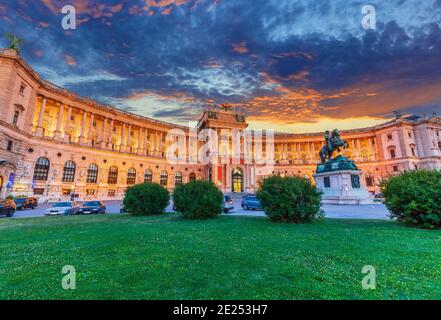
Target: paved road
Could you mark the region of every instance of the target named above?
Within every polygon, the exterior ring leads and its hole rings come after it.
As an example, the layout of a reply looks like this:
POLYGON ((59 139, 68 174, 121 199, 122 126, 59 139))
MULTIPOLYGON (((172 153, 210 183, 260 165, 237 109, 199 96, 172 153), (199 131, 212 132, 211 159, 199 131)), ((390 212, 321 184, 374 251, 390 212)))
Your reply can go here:
MULTIPOLYGON (((356 219, 389 219, 389 213, 385 206, 381 204, 375 204, 371 205, 325 205, 322 207, 325 212, 327 218, 356 219)), ((52 206, 50 204, 40 204, 39 207, 33 210, 29 210, 17 211, 13 218, 38 217, 44 217, 44 210, 52 206)), ((236 216, 263 216, 265 215, 263 211, 243 210, 240 206, 240 199, 234 199, 234 205, 235 209, 229 213, 229 215, 236 216)), ((108 201, 106 203, 107 213, 114 214, 118 214, 120 211, 120 207, 121 201, 108 201)), ((170 204, 165 211, 172 212, 172 207, 170 204)))

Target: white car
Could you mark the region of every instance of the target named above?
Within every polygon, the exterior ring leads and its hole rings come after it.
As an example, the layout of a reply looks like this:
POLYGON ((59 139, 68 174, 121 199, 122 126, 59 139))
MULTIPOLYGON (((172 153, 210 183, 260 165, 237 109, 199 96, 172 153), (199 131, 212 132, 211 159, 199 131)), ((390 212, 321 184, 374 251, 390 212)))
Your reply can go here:
POLYGON ((59 215, 68 215, 77 214, 80 208, 80 206, 76 203, 71 201, 68 201, 64 202, 58 202, 54 203, 52 207, 45 210, 45 214, 46 216, 59 215))

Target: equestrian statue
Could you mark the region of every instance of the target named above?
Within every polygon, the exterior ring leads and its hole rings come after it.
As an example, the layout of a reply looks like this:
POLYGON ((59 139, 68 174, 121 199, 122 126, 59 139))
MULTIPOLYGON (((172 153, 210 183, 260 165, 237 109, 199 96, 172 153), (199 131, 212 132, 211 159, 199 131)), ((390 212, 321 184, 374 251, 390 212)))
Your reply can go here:
POLYGON ((325 140, 326 144, 322 148, 319 154, 320 154, 321 162, 324 163, 328 160, 332 159, 332 156, 336 151, 339 152, 341 151, 341 148, 345 149, 349 148, 349 145, 347 141, 343 140, 340 136, 338 129, 334 129, 332 132, 328 131, 325 132, 325 140))

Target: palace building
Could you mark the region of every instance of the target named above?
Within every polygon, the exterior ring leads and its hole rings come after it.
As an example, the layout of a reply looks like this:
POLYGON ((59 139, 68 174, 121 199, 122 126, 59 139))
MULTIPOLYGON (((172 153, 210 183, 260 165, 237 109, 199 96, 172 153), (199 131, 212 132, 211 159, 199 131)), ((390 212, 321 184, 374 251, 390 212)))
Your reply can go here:
MULTIPOLYGON (((318 154, 324 142, 323 133, 299 134, 274 133, 274 165, 270 166, 253 161, 249 162, 205 164, 197 161, 174 164, 167 160, 167 152, 170 142, 166 134, 173 129, 179 129, 190 135, 189 128, 141 116, 103 105, 45 81, 14 50, 2 49, 0 53, 0 199, 10 194, 17 195, 35 196, 42 200, 54 201, 74 194, 79 199, 121 199, 127 186, 143 182, 157 182, 171 190, 177 184, 197 179, 210 179, 225 192, 254 192, 262 178, 271 175, 297 175, 312 178, 320 159, 318 154)), ((441 169, 441 118, 435 116, 428 118, 412 116, 398 118, 373 127, 341 131, 342 138, 349 142, 350 148, 344 151, 345 155, 355 161, 362 172, 362 182, 372 192, 377 192, 379 181, 391 175, 408 170, 423 169, 441 169)), ((223 129, 245 130, 248 126, 244 115, 227 108, 221 108, 204 111, 196 129, 212 128, 219 132, 223 129)), ((269 149, 263 148, 263 157, 268 156, 269 149)))

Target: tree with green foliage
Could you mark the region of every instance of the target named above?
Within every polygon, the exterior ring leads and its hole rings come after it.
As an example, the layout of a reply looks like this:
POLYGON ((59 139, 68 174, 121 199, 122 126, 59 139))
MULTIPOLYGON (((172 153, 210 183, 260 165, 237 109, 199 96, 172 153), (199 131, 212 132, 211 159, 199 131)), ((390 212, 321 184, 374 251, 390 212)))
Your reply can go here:
POLYGON ((291 223, 307 223, 318 217, 322 217, 323 213, 320 208, 321 200, 321 193, 313 186, 309 180, 297 176, 289 177, 273 176, 265 179, 259 188, 256 197, 260 200, 262 207, 265 211, 266 215, 273 221, 277 221, 291 223))
POLYGON ((419 170, 402 173, 402 175, 391 177, 380 184, 385 200, 385 204, 391 213, 391 216, 406 225, 432 229, 441 229, 441 171, 427 170, 419 170))
POLYGON ((123 203, 126 210, 130 215, 139 216, 154 215, 163 214, 169 203, 170 197, 168 190, 156 183, 144 183, 129 187, 126 191, 123 203))
POLYGON ((186 184, 178 185, 173 192, 173 200, 176 211, 182 213, 185 218, 192 219, 205 219, 214 218, 221 214, 223 206, 223 194, 212 182, 197 180, 186 184))

